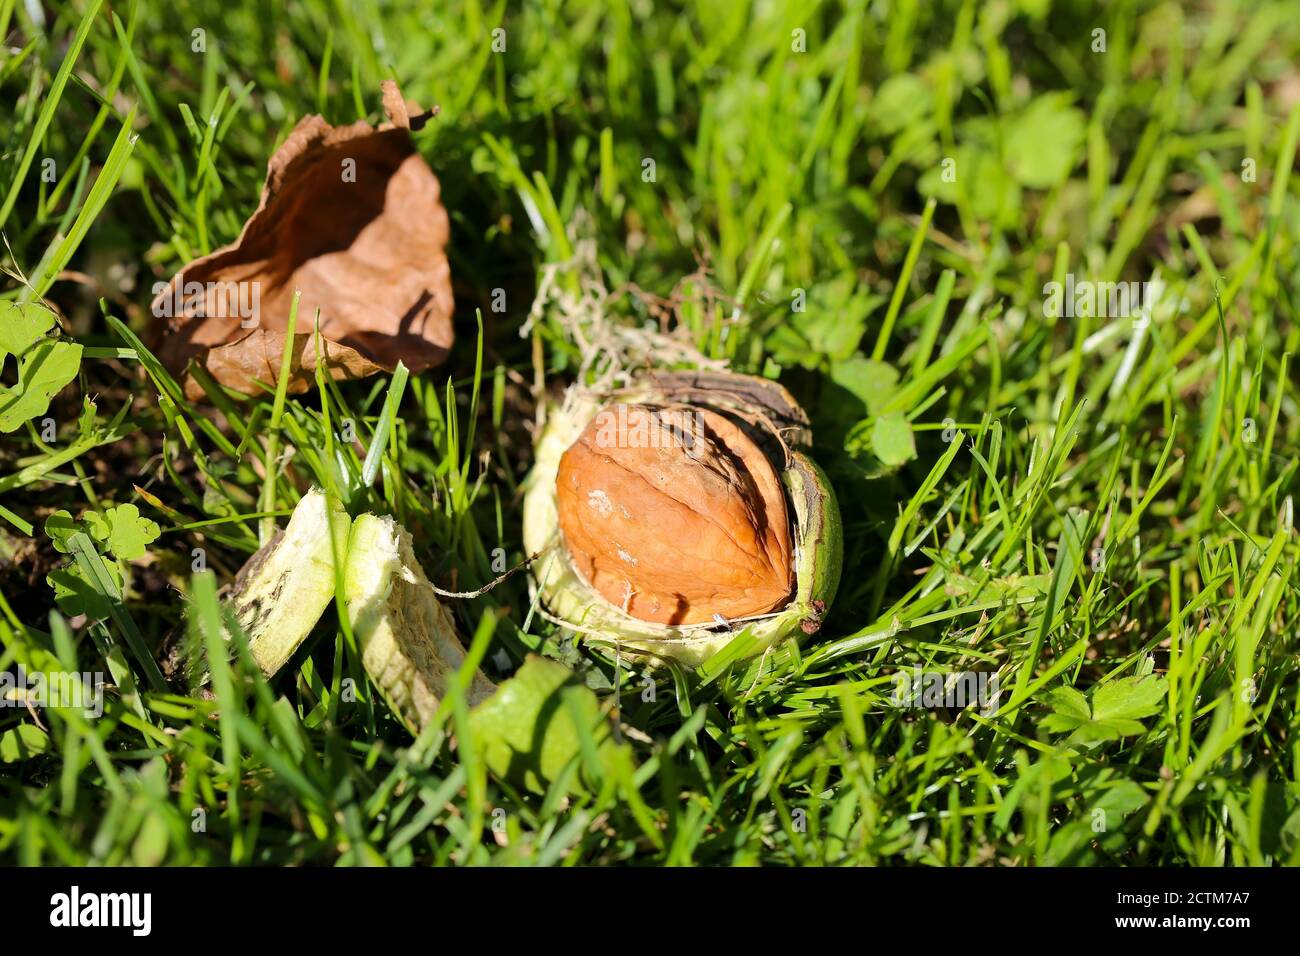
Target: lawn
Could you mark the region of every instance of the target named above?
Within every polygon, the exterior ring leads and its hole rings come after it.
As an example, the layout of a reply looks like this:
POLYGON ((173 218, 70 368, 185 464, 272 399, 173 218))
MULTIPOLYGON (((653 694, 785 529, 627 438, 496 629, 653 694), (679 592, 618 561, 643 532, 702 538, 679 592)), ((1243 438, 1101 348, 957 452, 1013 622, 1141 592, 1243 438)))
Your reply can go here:
POLYGON ((0 1, 0 352, 0 673, 0 861, 31 865, 358 864, 1241 866, 1300 862, 1300 538, 1296 533, 1300 319, 1300 22, 1294 2, 1071 2, 1040 0, 486 2, 0 1), (521 515, 540 402, 599 366, 599 343, 643 337, 781 383, 803 404, 843 519, 842 583, 820 630, 759 654, 654 666, 555 622, 522 572, 475 597, 447 599, 472 658, 499 682, 534 652, 572 668, 602 703, 630 760, 613 768, 586 761, 587 786, 527 789, 491 769, 467 739, 458 695, 414 739, 368 683, 355 633, 332 606, 288 666, 268 682, 240 649, 204 688, 177 685, 168 657, 194 636, 210 651, 221 629, 218 595, 312 485, 410 528, 421 565, 439 587, 468 594, 526 560, 521 515), (208 383, 194 396, 160 362, 153 292, 190 261, 235 240, 258 202, 270 157, 302 117, 380 123, 383 81, 437 114, 412 136, 440 182, 449 221, 456 343, 442 365, 284 392, 284 377, 250 398, 208 383), (25 705, 18 671, 103 674, 102 714, 25 705), (16 371, 21 316, 40 315, 48 392, 16 371))

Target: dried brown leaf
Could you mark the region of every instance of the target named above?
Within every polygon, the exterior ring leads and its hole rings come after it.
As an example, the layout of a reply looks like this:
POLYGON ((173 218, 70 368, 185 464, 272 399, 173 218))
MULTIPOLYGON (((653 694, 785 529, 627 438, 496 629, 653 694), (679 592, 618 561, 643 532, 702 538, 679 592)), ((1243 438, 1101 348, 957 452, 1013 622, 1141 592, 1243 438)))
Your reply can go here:
POLYGON ((187 368, 193 359, 224 386, 252 395, 278 381, 293 293, 301 291, 288 390, 301 393, 312 385, 318 349, 313 330, 319 309, 320 352, 333 378, 356 378, 395 368, 399 360, 416 373, 443 362, 451 346, 453 298, 446 249, 450 229, 437 178, 416 149, 409 132, 428 118, 403 99, 394 83, 384 83, 384 107, 390 121, 376 129, 363 121, 336 128, 317 115, 303 118, 270 160, 261 201, 236 242, 188 264, 159 292, 153 304, 159 358, 183 383, 191 400, 203 395, 187 368))

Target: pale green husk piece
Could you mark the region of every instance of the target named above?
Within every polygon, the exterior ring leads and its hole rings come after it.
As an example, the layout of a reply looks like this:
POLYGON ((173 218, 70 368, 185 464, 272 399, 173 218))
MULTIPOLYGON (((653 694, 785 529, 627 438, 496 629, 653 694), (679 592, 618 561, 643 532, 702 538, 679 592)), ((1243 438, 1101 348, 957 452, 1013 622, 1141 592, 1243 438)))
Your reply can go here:
POLYGON ((250 652, 261 670, 269 677, 277 673, 305 641, 335 594, 334 555, 345 555, 350 521, 340 502, 314 487, 298 502, 286 527, 246 563, 237 578, 229 600, 236 618, 249 641, 250 652))
MULTIPOLYGON (((314 488, 299 503, 284 530, 244 565, 231 600, 259 667, 271 677, 306 639, 335 594, 334 554, 343 561, 343 600, 369 678, 407 729, 416 737, 433 716, 467 658, 452 614, 440 601, 414 553, 410 534, 391 518, 365 514, 350 522, 341 505, 314 488)), ((473 745, 492 772, 538 793, 579 761, 584 742, 607 772, 631 767, 628 749, 614 741, 612 727, 595 696, 572 671, 552 661, 530 656, 517 673, 498 687, 477 669, 466 691, 473 745)), ((580 774, 568 777, 571 788, 584 786, 580 774)))
MULTIPOLYGON (((441 603, 414 554, 410 534, 391 518, 364 514, 353 523, 344 578, 345 604, 368 676, 410 732, 416 737, 432 718, 467 656, 450 611, 441 603)), ((631 755, 614 741, 612 728, 593 693, 569 669, 553 661, 530 655, 518 672, 498 687, 477 670, 466 692, 473 746, 493 773, 540 794, 580 757, 584 738, 590 742, 594 758, 609 772, 631 755)), ((583 786, 581 774, 569 778, 571 788, 583 786)))
POLYGON ((548 785, 567 772, 579 771, 568 778, 572 789, 586 789, 587 779, 580 771, 586 768, 581 759, 584 737, 590 743, 590 757, 606 776, 628 771, 632 766, 630 748, 616 740, 612 722, 605 716, 596 695, 570 669, 554 661, 530 654, 516 673, 501 684, 494 695, 471 711, 469 725, 473 744, 493 773, 536 793, 545 793, 548 785))
MULTIPOLYGON (((391 518, 362 514, 353 523, 344 575, 344 600, 367 674, 405 725, 415 734, 431 719, 466 656, 450 611, 441 603, 413 551, 411 535, 391 518)), ((496 687, 478 671, 467 690, 467 702, 472 706, 490 697, 496 687)))
POLYGON ((695 667, 705 662, 747 629, 752 639, 744 656, 756 655, 796 633, 815 633, 838 587, 842 558, 842 528, 835 495, 823 471, 798 448, 808 444, 807 419, 786 390, 770 381, 727 372, 654 374, 633 387, 603 396, 574 386, 547 410, 546 424, 535 445, 535 463, 524 488, 523 535, 526 552, 539 555, 532 566, 542 601, 551 615, 570 626, 585 639, 605 643, 652 660, 672 659, 695 667), (570 561, 560 530, 556 486, 560 459, 601 409, 615 402, 654 404, 680 402, 699 405, 767 423, 785 436, 784 463, 777 465, 794 515, 795 587, 789 604, 776 614, 723 626, 678 627, 642 621, 624 612, 588 584, 570 561))

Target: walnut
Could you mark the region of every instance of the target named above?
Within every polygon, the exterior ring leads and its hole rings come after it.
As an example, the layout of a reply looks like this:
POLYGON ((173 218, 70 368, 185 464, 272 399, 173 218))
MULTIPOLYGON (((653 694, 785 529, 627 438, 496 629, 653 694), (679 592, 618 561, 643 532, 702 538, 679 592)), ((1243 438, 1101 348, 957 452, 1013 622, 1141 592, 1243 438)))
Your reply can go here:
POLYGON ((767 613, 784 607, 791 598, 793 560, 785 494, 776 469, 756 443, 728 418, 700 407, 617 404, 600 411, 560 460, 557 484, 559 520, 567 549, 579 573, 606 599, 640 620, 671 625, 709 622, 719 615, 728 620, 767 613))

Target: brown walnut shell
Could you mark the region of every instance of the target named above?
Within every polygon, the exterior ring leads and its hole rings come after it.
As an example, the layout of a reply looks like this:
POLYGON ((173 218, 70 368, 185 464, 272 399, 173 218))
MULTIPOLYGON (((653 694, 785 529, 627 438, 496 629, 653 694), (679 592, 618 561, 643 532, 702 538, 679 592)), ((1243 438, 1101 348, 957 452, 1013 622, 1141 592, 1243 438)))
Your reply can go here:
POLYGON ((671 625, 709 622, 718 614, 729 620, 773 611, 788 604, 792 588, 791 534, 783 486, 766 454, 735 423, 712 411, 685 405, 662 407, 619 404, 600 411, 560 460, 557 481, 558 513, 565 544, 579 573, 605 598, 640 620, 671 625))

